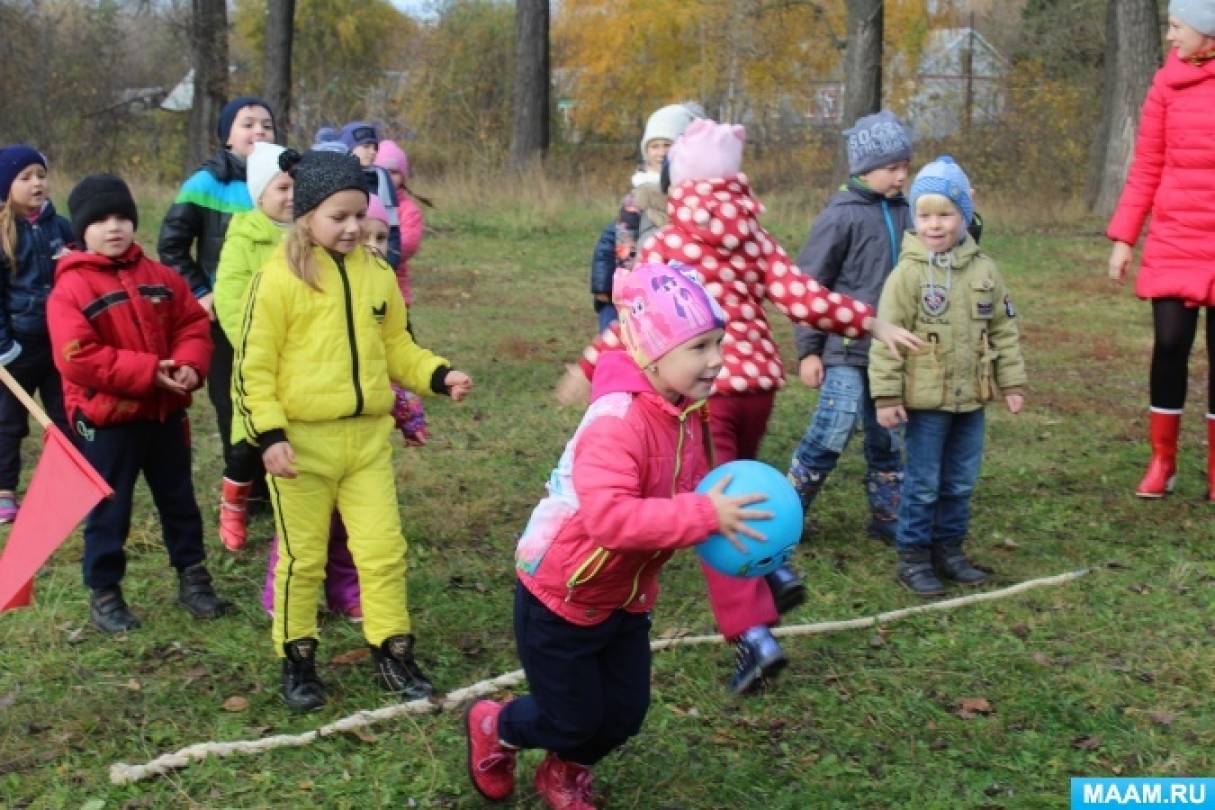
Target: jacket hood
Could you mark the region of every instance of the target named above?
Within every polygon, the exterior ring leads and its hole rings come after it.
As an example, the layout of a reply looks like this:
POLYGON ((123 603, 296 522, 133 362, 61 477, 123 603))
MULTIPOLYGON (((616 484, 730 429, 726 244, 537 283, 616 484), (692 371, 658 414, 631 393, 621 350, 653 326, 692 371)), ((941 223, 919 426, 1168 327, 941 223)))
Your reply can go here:
POLYGON ((1215 77, 1215 60, 1210 60, 1198 65, 1191 64, 1180 59, 1177 55, 1176 49, 1172 49, 1166 58, 1165 63, 1160 71, 1161 76, 1165 83, 1174 88, 1180 88, 1190 85, 1215 77))
POLYGON ((282 238, 286 230, 260 210, 256 209, 234 215, 230 222, 226 233, 227 237, 237 236, 245 238, 254 243, 269 244, 277 244, 282 238))
POLYGON ((745 174, 741 173, 732 177, 703 180, 688 179, 670 189, 667 208, 671 223, 682 232, 690 235, 703 244, 733 249, 726 245, 727 237, 737 245, 737 239, 721 226, 721 220, 744 220, 748 224, 745 233, 757 233, 761 230, 756 218, 764 211, 763 205, 754 197, 745 174))
POLYGON ((218 180, 223 183, 238 181, 244 182, 246 178, 246 165, 244 160, 230 151, 222 148, 204 162, 200 168, 214 176, 218 180))
POLYGON ((832 204, 872 205, 878 203, 884 199, 891 205, 906 206, 907 202, 905 196, 901 193, 893 197, 885 197, 864 185, 855 178, 850 178, 847 182, 841 185, 838 191, 831 200, 832 204))
POLYGON ((114 271, 136 264, 143 259, 144 254, 139 245, 133 242, 124 254, 117 258, 109 258, 96 253, 80 250, 69 252, 58 261, 55 272, 55 280, 57 281, 66 274, 76 270, 91 270, 114 271))
MULTIPOLYGON (((909 232, 904 235, 900 256, 925 263, 929 262, 930 252, 919 237, 915 233, 909 232)), ((960 268, 968 264, 980 251, 979 245, 967 234, 962 241, 950 251, 954 258, 954 267, 960 268)))

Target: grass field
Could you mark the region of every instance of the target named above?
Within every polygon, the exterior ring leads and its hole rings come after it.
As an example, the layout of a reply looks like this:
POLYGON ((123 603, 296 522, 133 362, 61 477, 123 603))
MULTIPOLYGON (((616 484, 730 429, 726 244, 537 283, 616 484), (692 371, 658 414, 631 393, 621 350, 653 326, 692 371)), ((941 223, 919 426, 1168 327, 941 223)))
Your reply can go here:
MULTIPOLYGON (((671 650, 655 655, 653 705, 642 734, 596 769, 597 792, 616 808, 1065 808, 1071 775, 1215 775, 1215 712, 1211 711, 1215 640, 1215 527, 1203 498, 1205 449, 1201 420, 1206 358, 1195 358, 1177 494, 1161 502, 1142 503, 1130 495, 1145 458, 1148 309, 1103 278, 1106 245, 1095 222, 1032 228, 1033 211, 990 208, 985 246, 1002 266, 1020 313, 1032 388, 1024 414, 990 411, 988 452, 974 508, 973 556, 997 570, 997 586, 1085 566, 1096 572, 1065 586, 869 630, 786 641, 792 664, 781 679, 756 696, 734 700, 723 689, 732 655, 724 645, 671 650), (985 700, 989 711, 962 712, 968 699, 985 700)), ((144 627, 123 638, 105 638, 88 626, 87 594, 79 580, 80 536, 65 544, 37 580, 34 608, 0 615, 0 807, 481 807, 466 778, 460 715, 451 713, 381 724, 369 734, 331 737, 308 747, 196 764, 167 777, 119 788, 107 782, 111 762, 138 763, 195 742, 299 732, 389 700, 373 683, 357 627, 330 618, 322 624, 322 676, 329 684, 330 704, 316 716, 292 717, 280 702, 276 665, 259 599, 269 518, 257 518, 250 549, 234 557, 214 537, 220 464, 213 416, 203 396, 195 406, 195 484, 207 522, 211 569, 238 612, 213 624, 191 620, 179 606, 146 491, 140 488, 125 589, 144 627), (224 710, 231 697, 247 699, 242 711, 224 710)), ((614 209, 610 197, 529 182, 519 189, 452 185, 442 196, 415 272, 417 335, 473 375, 479 386, 468 403, 430 403, 432 443, 396 452, 401 511, 410 545, 410 598, 423 664, 441 688, 452 689, 518 667, 511 632, 512 545, 580 413, 556 406, 550 387, 593 332, 585 270, 593 240, 614 209)), ((859 447, 854 446, 818 502, 798 563, 812 595, 789 623, 851 618, 917 603, 893 583, 893 552, 866 537, 859 447)), ((655 634, 712 632, 703 585, 692 555, 682 554, 666 569, 655 634)), ((811 412, 815 394, 792 383, 779 400, 761 458, 783 468, 811 412)), ((768 227, 792 251, 799 245, 814 209, 805 198, 772 201, 768 227)), ((523 754, 515 807, 538 807, 529 780, 539 752, 523 754)), ((165 198, 144 195, 146 246, 165 198)), ((790 363, 791 329, 777 325, 790 363)))

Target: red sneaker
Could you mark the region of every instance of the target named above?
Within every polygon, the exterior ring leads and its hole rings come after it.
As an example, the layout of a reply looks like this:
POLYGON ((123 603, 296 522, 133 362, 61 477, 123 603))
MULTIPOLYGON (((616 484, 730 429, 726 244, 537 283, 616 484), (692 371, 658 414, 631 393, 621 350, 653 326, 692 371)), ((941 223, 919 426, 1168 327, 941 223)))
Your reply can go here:
POLYGON ((561 760, 550 751, 538 767, 535 778, 535 786, 539 795, 552 810, 596 810, 592 800, 592 775, 589 769, 578 764, 561 760))
POLYGON ((510 796, 515 784, 514 772, 517 752, 502 745, 498 736, 498 719, 504 704, 490 700, 480 700, 473 703, 466 712, 465 724, 468 743, 468 769, 470 778, 477 791, 490 801, 501 801, 510 796))

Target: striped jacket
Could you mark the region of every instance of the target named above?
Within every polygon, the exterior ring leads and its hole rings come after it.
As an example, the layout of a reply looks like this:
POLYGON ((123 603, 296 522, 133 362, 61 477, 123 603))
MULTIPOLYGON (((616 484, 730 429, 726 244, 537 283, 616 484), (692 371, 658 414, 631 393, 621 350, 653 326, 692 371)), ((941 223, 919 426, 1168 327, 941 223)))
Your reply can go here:
POLYGON ((87 252, 72 252, 58 260, 56 282, 47 303, 48 323, 56 367, 62 374, 67 415, 77 431, 140 420, 162 420, 191 404, 189 398, 155 386, 158 363, 166 358, 193 368, 201 378, 207 374, 212 348, 208 318, 181 278, 169 268, 146 257, 139 246, 134 244, 117 260, 87 252))

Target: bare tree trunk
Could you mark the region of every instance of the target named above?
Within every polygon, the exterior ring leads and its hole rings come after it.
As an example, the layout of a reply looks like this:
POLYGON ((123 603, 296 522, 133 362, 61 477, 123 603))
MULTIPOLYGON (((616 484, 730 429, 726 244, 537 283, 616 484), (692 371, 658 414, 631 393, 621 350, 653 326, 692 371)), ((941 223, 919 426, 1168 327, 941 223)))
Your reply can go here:
POLYGON ((516 72, 513 103, 513 128, 510 157, 513 166, 520 167, 543 155, 549 146, 550 117, 549 112, 550 64, 549 31, 549 0, 516 0, 516 72))
POLYGON ((1102 120, 1092 147, 1090 178, 1087 197, 1091 210, 1104 218, 1112 214, 1126 180, 1137 131, 1139 112, 1155 71, 1161 63, 1160 20, 1156 0, 1110 0, 1107 11, 1102 120))
POLYGON ((190 112, 186 171, 190 170, 205 159, 214 148, 216 124, 227 94, 228 67, 227 12, 225 0, 191 0, 192 14, 190 33, 194 74, 193 104, 190 112))
POLYGON ((293 27, 296 0, 268 0, 266 16, 264 60, 265 93, 266 101, 271 105, 276 125, 276 143, 286 145, 290 128, 293 27))
MULTIPOLYGON (((848 128, 858 117, 880 111, 882 100, 883 19, 883 0, 846 0, 848 33, 845 57, 845 88, 843 114, 843 125, 848 128)), ((846 151, 842 143, 837 156, 846 167, 846 151)))

